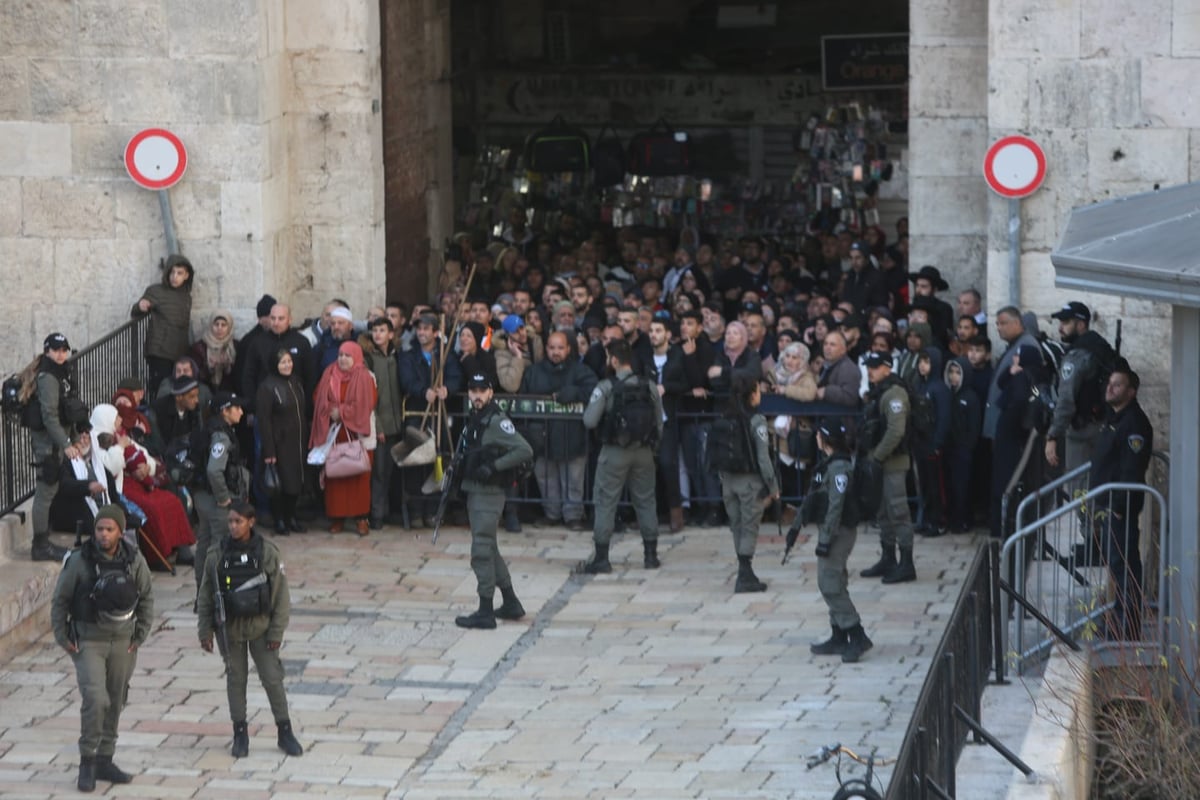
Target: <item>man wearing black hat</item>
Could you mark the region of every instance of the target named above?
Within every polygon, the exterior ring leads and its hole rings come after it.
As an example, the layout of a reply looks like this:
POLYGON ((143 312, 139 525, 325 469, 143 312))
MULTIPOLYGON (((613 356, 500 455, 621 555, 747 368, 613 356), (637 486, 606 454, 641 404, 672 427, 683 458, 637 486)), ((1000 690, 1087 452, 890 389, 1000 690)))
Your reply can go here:
POLYGON ((1090 327, 1091 313, 1087 306, 1077 301, 1072 301, 1050 317, 1059 321, 1060 338, 1069 348, 1058 369, 1058 396, 1051 423, 1046 435, 1045 456, 1051 467, 1058 467, 1060 450, 1065 455, 1064 472, 1068 472, 1091 460, 1093 447, 1106 411, 1103 393, 1104 378, 1112 371, 1117 355, 1108 342, 1090 327))
POLYGON ((936 296, 936 292, 948 290, 948 284, 942 277, 939 270, 931 265, 925 265, 918 272, 908 274, 914 285, 914 293, 913 305, 915 306, 917 297, 929 297, 929 321, 932 328, 934 337, 943 351, 947 351, 952 337, 955 319, 954 310, 950 305, 936 296))
POLYGON ((205 452, 192 454, 197 461, 197 484, 194 488, 193 499, 199 519, 194 550, 194 568, 197 588, 199 587, 209 546, 214 542, 219 542, 227 529, 226 512, 234 500, 246 500, 250 491, 250 475, 242 464, 239 442, 234 429, 243 417, 243 403, 240 397, 230 392, 221 391, 216 393, 212 402, 211 415, 206 426, 209 435, 205 452))
POLYGON ((122 537, 127 522, 121 506, 109 504, 97 510, 92 537, 66 559, 55 588, 51 606, 51 624, 56 643, 71 655, 81 696, 80 768, 76 787, 82 792, 93 792, 97 778, 116 784, 129 783, 133 778, 113 763, 119 718, 127 699, 129 682, 136 664, 136 652, 149 634, 153 617, 152 579, 145 558, 122 537))
POLYGON ((856 310, 860 312, 870 307, 887 305, 888 295, 881 271, 872 264, 869 248, 864 242, 857 241, 850 245, 849 255, 850 269, 843 276, 843 280, 839 295, 840 300, 852 302, 856 310))
POLYGON ((269 294, 264 294, 256 305, 257 324, 236 342, 236 352, 234 368, 235 372, 235 388, 245 396, 246 392, 243 382, 249 354, 256 340, 270 330, 270 311, 276 302, 275 298, 269 294))
MULTIPOLYGON (((87 423, 87 410, 73 392, 71 371, 67 365, 71 347, 63 333, 53 333, 44 339, 43 354, 38 360, 27 409, 22 416, 22 424, 29 429, 34 459, 37 469, 32 511, 33 541, 31 549, 31 560, 60 561, 68 551, 49 540, 50 507, 58 490, 58 475, 64 458, 69 461, 79 455, 79 448, 71 442, 77 425, 87 423)), ((22 397, 29 390, 23 388, 22 397)))
POLYGON ((910 408, 908 391, 903 381, 892 373, 892 360, 890 354, 871 352, 865 360, 871 388, 868 394, 863 436, 859 443, 861 453, 881 463, 883 472, 882 501, 878 517, 882 554, 878 562, 860 573, 861 577, 881 577, 884 583, 910 582, 916 579, 913 557, 913 529, 907 499, 906 477, 910 464, 906 433, 910 408), (899 547, 899 561, 895 554, 899 547))
POLYGON ((471 566, 476 576, 479 606, 475 613, 456 617, 456 626, 472 629, 495 629, 497 619, 518 620, 526 614, 515 593, 507 566, 498 549, 497 528, 505 503, 505 488, 511 485, 519 471, 532 463, 533 449, 494 401, 494 390, 490 377, 483 374, 472 374, 466 383, 472 413, 463 432, 462 488, 467 497, 467 508, 471 534, 471 566), (500 589, 503 601, 499 609, 494 608, 495 589, 500 589))
POLYGON ((205 423, 206 417, 200 410, 200 388, 197 380, 190 376, 180 376, 172 379, 170 394, 159 397, 153 404, 149 414, 151 425, 151 434, 147 445, 153 454, 161 458, 176 440, 188 437, 205 423))

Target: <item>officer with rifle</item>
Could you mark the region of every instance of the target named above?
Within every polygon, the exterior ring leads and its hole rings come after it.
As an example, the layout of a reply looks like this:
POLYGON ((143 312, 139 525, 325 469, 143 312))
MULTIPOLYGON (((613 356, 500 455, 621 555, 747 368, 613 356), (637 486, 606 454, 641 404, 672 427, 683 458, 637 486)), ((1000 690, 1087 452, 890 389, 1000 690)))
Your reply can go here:
POLYGON ((150 571, 144 557, 122 537, 127 521, 122 507, 112 504, 101 507, 95 516, 94 535, 67 557, 51 602, 51 622, 56 642, 70 654, 75 667, 81 698, 80 768, 76 787, 82 792, 93 792, 97 779, 122 784, 131 782, 132 777, 113 763, 120 714, 127 701, 128 685, 136 663, 137 650, 149 634, 154 611, 150 571))
POLYGON ((206 424, 203 435, 196 441, 201 452, 191 454, 197 462, 193 500, 199 520, 194 549, 194 566, 197 586, 200 586, 208 549, 222 539, 227 526, 226 513, 234 501, 248 499, 250 484, 250 474, 243 464, 238 439, 234 429, 243 417, 243 399, 231 392, 222 391, 216 393, 211 404, 212 415, 206 424))
POLYGON ((462 488, 467 496, 467 507, 471 536, 471 566, 477 580, 479 607, 474 613, 455 617, 456 626, 471 629, 496 629, 497 619, 518 620, 526 614, 515 593, 507 566, 498 550, 497 529, 506 500, 505 488, 513 482, 515 473, 531 465, 533 457, 532 448, 494 401, 494 388, 488 375, 478 373, 469 377, 467 384, 471 410, 462 445, 462 488), (494 608, 494 594, 499 587, 503 601, 499 608, 494 608))
POLYGON ((619 497, 623 488, 628 486, 643 541, 644 567, 653 570, 660 566, 657 550, 658 529, 655 502, 656 476, 655 448, 662 437, 663 411, 657 387, 644 377, 633 374, 633 350, 626 340, 618 340, 607 345, 608 366, 614 376, 601 380, 592 393, 584 412, 583 423, 590 430, 599 429, 602 445, 597 461, 593 491, 594 513, 594 556, 576 569, 585 574, 612 573, 609 549, 619 497))
POLYGON ((249 739, 246 696, 248 677, 248 656, 253 659, 277 726, 277 746, 289 756, 301 756, 303 751, 292 730, 284 684, 284 672, 279 652, 290 615, 290 598, 284 566, 277 546, 254 530, 256 511, 245 499, 232 500, 227 514, 228 534, 217 547, 210 550, 203 569, 198 601, 198 634, 201 646, 207 652, 213 652, 215 635, 226 665, 227 695, 234 733, 231 753, 236 759, 248 755, 249 739))

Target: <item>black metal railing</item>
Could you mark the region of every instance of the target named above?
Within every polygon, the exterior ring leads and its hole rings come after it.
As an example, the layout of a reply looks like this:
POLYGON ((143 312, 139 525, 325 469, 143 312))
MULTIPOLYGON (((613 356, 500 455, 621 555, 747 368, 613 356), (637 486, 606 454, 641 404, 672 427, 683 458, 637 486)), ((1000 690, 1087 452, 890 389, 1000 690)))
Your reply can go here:
POLYGON ((930 797, 952 800, 956 794, 956 764, 970 732, 978 743, 988 743, 1028 776, 1033 771, 985 729, 980 721, 981 701, 989 673, 1003 656, 1000 641, 1002 623, 999 604, 1000 568, 999 542, 990 542, 979 549, 968 571, 944 633, 932 658, 930 669, 908 726, 886 794, 886 800, 923 800, 930 797))
MULTIPOLYGON (((148 373, 143 354, 143 344, 149 316, 124 324, 99 340, 72 354, 69 363, 80 398, 91 408, 98 404, 109 402, 121 378, 133 376, 145 381, 148 373)), ((12 513, 34 493, 35 468, 29 431, 20 425, 19 420, 5 414, 0 425, 0 515, 12 513)))

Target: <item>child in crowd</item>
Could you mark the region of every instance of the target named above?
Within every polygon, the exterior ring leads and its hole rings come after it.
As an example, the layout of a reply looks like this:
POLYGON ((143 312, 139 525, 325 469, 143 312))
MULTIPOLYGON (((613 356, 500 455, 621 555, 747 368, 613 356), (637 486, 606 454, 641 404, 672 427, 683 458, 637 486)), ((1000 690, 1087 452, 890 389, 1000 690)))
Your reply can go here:
POLYGON ((953 533, 968 533, 972 528, 969 500, 972 483, 972 461, 980 436, 982 425, 982 404, 975 390, 968 384, 967 377, 972 367, 966 357, 958 357, 947 363, 944 379, 950 393, 949 428, 943 452, 943 465, 947 483, 947 529, 953 533))

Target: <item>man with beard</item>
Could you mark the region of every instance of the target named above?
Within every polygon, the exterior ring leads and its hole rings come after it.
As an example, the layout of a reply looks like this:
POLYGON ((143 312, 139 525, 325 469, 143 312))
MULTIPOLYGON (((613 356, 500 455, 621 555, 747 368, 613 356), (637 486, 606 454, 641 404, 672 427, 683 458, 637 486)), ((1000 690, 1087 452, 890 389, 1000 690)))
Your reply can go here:
POLYGON ((1099 334, 1090 329, 1091 313, 1086 304, 1073 300, 1050 317, 1059 321, 1060 340, 1070 347, 1059 368, 1058 381, 1058 397, 1051 423, 1046 435, 1045 456, 1051 467, 1058 467, 1060 446, 1065 454, 1064 472, 1068 472, 1090 460, 1106 409, 1099 391, 1101 370, 1112 368, 1117 356, 1110 344, 1099 334))
POLYGON ((649 337, 653 350, 652 360, 653 374, 664 412, 662 436, 656 455, 669 513, 670 532, 676 533, 682 530, 684 526, 679 467, 679 430, 678 409, 681 398, 688 389, 687 377, 684 368, 681 348, 671 345, 671 330, 667 320, 656 318, 651 322, 649 337))
MULTIPOLYGON (((554 525, 565 523, 570 530, 585 530, 583 499, 585 486, 587 435, 582 422, 574 419, 530 423, 529 432, 535 439, 544 437, 544 444, 537 449, 534 470, 543 502, 543 524, 554 525)), ((520 388, 520 394, 549 395, 556 402, 566 404, 585 401, 597 384, 598 377, 579 360, 572 357, 567 332, 554 331, 546 343, 546 358, 526 370, 520 388)))
POLYGON ((634 374, 644 376, 649 375, 652 362, 653 349, 648 336, 639 329, 639 312, 634 309, 622 308, 618 314, 618 324, 621 328, 624 340, 630 345, 633 359, 631 363, 634 374))
POLYGON ((473 374, 468 381, 468 396, 472 412, 463 434, 464 446, 462 491, 467 495, 467 508, 471 534, 471 565, 476 577, 480 605, 474 613, 456 617, 455 622, 458 627, 473 629, 496 629, 496 619, 517 620, 526 614, 515 593, 508 569, 498 550, 497 527, 505 502, 505 487, 513 482, 515 472, 532 460, 533 452, 529 444, 516 430, 512 422, 493 400, 493 388, 487 375, 473 374), (494 608, 494 593, 498 587, 504 601, 499 609, 494 608))
POLYGON ((691 500, 692 523, 706 527, 718 526, 721 522, 720 484, 715 473, 706 468, 704 445, 710 425, 701 415, 712 411, 712 402, 709 396, 707 371, 715 363, 715 350, 703 330, 701 312, 691 311, 684 314, 680 321, 680 350, 688 388, 679 401, 680 422, 679 429, 688 476, 691 484, 691 497, 706 500, 691 500))

